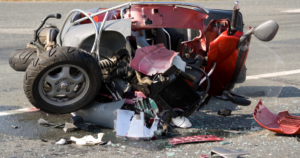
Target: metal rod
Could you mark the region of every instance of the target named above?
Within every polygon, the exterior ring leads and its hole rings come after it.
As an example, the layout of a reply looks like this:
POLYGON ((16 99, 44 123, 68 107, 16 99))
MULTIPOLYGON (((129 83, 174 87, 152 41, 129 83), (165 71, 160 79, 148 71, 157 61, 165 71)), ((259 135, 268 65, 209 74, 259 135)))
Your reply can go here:
MULTIPOLYGON (((95 13, 89 16, 93 17, 104 13, 107 12, 121 8, 125 6, 131 5, 131 2, 127 3, 126 3, 113 7, 109 8, 105 10, 95 13)), ((84 18, 79 19, 72 23, 74 24, 79 23, 83 21, 89 19, 86 17, 82 17, 84 18)))
POLYGON ((191 29, 187 29, 187 35, 188 41, 191 41, 192 38, 191 35, 192 37, 191 33, 191 29))
MULTIPOLYGON (((214 62, 212 67, 208 74, 208 76, 210 76, 214 70, 216 66, 216 62, 214 62)), ((199 85, 201 85, 206 79, 206 77, 205 77, 200 81, 199 85)))
MULTIPOLYGON (((100 64, 100 45, 102 32, 105 25, 105 23, 107 20, 107 19, 109 12, 107 11, 103 20, 101 24, 101 26, 98 33, 97 43, 97 47, 96 52, 97 56, 98 64, 100 64)), ((93 46, 94 48, 94 45, 93 46)))
POLYGON ((168 35, 169 44, 169 48, 171 51, 171 37, 167 30, 166 30, 163 28, 162 28, 164 32, 168 35))
MULTIPOLYGON (((94 47, 96 43, 98 38, 98 28, 95 22, 91 16, 87 13, 79 9, 75 9, 71 11, 70 11, 67 16, 63 24, 61 29, 60 30, 58 35, 58 39, 57 43, 61 46, 62 46, 61 39, 61 35, 62 33, 68 18, 75 12, 80 12, 86 16, 86 19, 90 19, 94 26, 95 30, 95 38, 94 45, 93 45, 94 47)), ((93 47, 91 51, 92 52, 93 52, 95 48, 93 47)))
POLYGON ((120 12, 121 18, 122 20, 124 17, 124 11, 125 9, 129 9, 131 7, 127 6, 125 8, 124 6, 121 10, 121 14, 120 12))

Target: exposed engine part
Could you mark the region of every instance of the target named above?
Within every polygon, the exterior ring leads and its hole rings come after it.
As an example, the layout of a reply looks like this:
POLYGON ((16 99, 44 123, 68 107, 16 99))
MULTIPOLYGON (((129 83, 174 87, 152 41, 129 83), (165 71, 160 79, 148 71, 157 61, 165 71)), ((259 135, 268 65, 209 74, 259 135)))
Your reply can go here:
POLYGON ((111 83, 106 84, 106 87, 112 95, 115 101, 117 101, 122 100, 122 98, 118 92, 115 88, 115 86, 113 82, 111 83))
POLYGON ((114 57, 101 60, 99 63, 101 69, 105 69, 112 68, 116 65, 117 61, 117 59, 114 55, 114 57))
POLYGON ((146 84, 151 85, 152 83, 151 79, 147 77, 141 78, 141 76, 140 72, 136 71, 135 72, 139 83, 144 84, 146 84))
POLYGON ((59 32, 59 29, 53 24, 46 24, 46 26, 39 31, 38 34, 38 39, 40 43, 41 44, 43 45, 45 50, 49 50, 55 47, 56 43, 56 38, 59 32))
POLYGON ((125 93, 128 92, 130 92, 132 88, 132 85, 127 81, 120 78, 115 78, 112 80, 115 85, 116 90, 118 91, 121 96, 125 93))

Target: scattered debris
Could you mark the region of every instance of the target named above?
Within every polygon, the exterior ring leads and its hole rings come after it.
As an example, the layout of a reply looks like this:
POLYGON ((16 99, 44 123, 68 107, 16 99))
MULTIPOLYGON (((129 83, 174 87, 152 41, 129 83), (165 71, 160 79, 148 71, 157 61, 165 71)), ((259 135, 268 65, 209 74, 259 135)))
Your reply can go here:
POLYGON ((232 110, 228 109, 222 109, 218 111, 218 115, 227 116, 231 115, 232 110))
POLYGON ((63 145, 67 144, 67 139, 65 138, 61 138, 54 144, 59 145, 63 145))
POLYGON ((284 134, 295 135, 300 134, 300 124, 299 119, 300 121, 300 116, 296 116, 290 115, 288 111, 283 111, 278 113, 278 115, 273 114, 272 112, 268 110, 268 108, 264 105, 263 104, 261 100, 260 100, 254 110, 253 115, 254 118, 257 123, 264 128, 269 130, 280 134, 284 134))
POLYGON ((47 142, 49 141, 45 139, 41 139, 42 142, 47 142))
POLYGON ((173 152, 167 152, 167 155, 168 157, 175 156, 175 153, 173 152))
POLYGON ((71 131, 79 129, 72 123, 65 123, 65 125, 63 129, 65 132, 70 132, 71 131))
POLYGON ((70 140, 75 141, 77 145, 94 145, 99 144, 104 142, 102 142, 102 138, 104 134, 105 133, 98 133, 98 138, 96 139, 91 135, 85 136, 82 138, 77 138, 72 136, 70 139, 70 140))
POLYGON ((254 126, 256 127, 251 127, 250 131, 253 132, 259 131, 263 129, 260 127, 254 126))
POLYGON ((219 143, 223 144, 221 145, 231 144, 231 142, 223 141, 219 143))
POLYGON ((134 115, 130 123, 130 126, 126 137, 128 138, 139 139, 144 139, 148 140, 152 138, 154 136, 154 132, 157 130, 157 126, 160 118, 156 117, 150 129, 146 127, 144 118, 145 120, 144 111, 143 113, 141 110, 140 115, 134 115))
POLYGON ((182 116, 179 116, 175 118, 172 118, 172 120, 170 124, 173 125, 174 125, 181 128, 188 128, 192 127, 192 125, 190 121, 186 117, 182 116))
POLYGON ((191 136, 185 137, 173 138, 169 139, 169 142, 174 145, 179 144, 187 143, 198 142, 202 142, 219 141, 223 141, 223 139, 215 136, 213 135, 199 135, 195 136, 191 136))
POLYGON ((41 117, 38 121, 39 126, 40 125, 47 126, 45 127, 53 126, 53 128, 64 128, 62 127, 66 124, 62 124, 56 125, 53 123, 51 123, 47 121, 42 118, 41 117))
POLYGON ((41 117, 38 121, 39 126, 40 125, 49 126, 54 126, 56 125, 47 121, 42 118, 41 117))
POLYGON ((106 145, 112 145, 112 142, 110 141, 108 141, 106 145))
POLYGON ((117 118, 116 116, 115 127, 116 135, 119 136, 126 136, 129 129, 130 121, 132 117, 134 114, 134 112, 132 111, 126 110, 122 110, 120 109, 116 111, 116 114, 117 118))
POLYGON ((209 158, 208 155, 200 155, 200 158, 209 158))
POLYGON ((243 131, 229 130, 222 130, 225 132, 237 134, 243 134, 247 132, 248 131, 243 131))
POLYGON ((246 151, 238 150, 229 150, 218 147, 213 147, 215 148, 212 148, 211 152, 211 156, 212 158, 214 154, 216 154, 225 158, 237 158, 242 155, 250 155, 250 153, 246 151))
POLYGON ((10 126, 14 129, 17 129, 19 127, 17 126, 12 125, 10 126))

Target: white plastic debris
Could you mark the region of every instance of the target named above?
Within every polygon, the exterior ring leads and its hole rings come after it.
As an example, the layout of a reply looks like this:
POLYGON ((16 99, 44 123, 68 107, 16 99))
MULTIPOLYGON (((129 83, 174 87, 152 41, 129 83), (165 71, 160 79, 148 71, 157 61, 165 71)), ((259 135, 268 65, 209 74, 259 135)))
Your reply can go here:
POLYGON ((172 118, 172 124, 173 124, 178 127, 183 128, 189 128, 193 125, 191 123, 186 117, 182 116, 179 116, 175 118, 172 118))
POLYGON ((66 138, 62 138, 54 144, 59 145, 63 145, 67 143, 67 139, 66 138))
POLYGON ((155 118, 153 123, 150 129, 145 126, 144 116, 144 112, 140 112, 140 115, 134 115, 131 122, 130 121, 130 126, 127 135, 128 138, 141 139, 150 139, 154 136, 154 132, 157 130, 157 126, 159 121, 159 118, 157 117, 155 118))
POLYGON ((130 121, 132 117, 134 114, 134 112, 133 111, 125 110, 118 109, 117 112, 117 118, 114 122, 115 127, 114 128, 116 132, 116 135, 119 136, 126 136, 129 129, 130 123, 130 121))
POLYGON ((85 136, 82 138, 77 138, 72 136, 70 139, 70 140, 75 141, 77 145, 94 145, 98 144, 102 142, 102 138, 104 134, 105 133, 98 133, 98 138, 96 139, 91 135, 85 136))

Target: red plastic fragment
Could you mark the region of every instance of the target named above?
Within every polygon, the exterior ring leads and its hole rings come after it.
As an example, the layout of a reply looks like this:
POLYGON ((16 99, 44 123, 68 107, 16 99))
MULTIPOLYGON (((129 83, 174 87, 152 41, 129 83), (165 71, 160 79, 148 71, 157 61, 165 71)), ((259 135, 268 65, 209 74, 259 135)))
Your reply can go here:
POLYGON ((145 74, 149 76, 153 75, 157 73, 163 73, 171 67, 172 61, 173 59, 178 53, 175 52, 170 50, 166 49, 163 44, 156 44, 158 45, 153 45, 141 48, 136 50, 136 52, 135 57, 131 60, 130 65, 130 67, 134 68, 136 70, 145 74))
POLYGON ((288 111, 283 111, 278 113, 278 115, 276 115, 269 111, 269 109, 264 105, 263 104, 261 100, 260 100, 254 110, 253 115, 254 118, 257 123, 264 128, 277 133, 282 134, 287 134, 291 135, 300 134, 300 117, 298 116, 296 116, 290 115, 288 111))
POLYGON ((169 139, 169 142, 174 145, 177 144, 189 143, 198 142, 202 142, 219 141, 223 141, 223 139, 213 135, 195 135, 197 136, 192 136, 182 137, 169 139))

